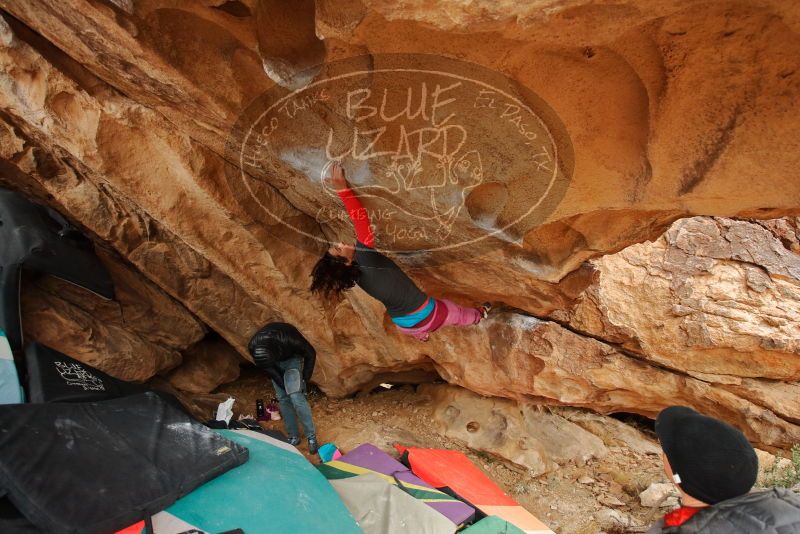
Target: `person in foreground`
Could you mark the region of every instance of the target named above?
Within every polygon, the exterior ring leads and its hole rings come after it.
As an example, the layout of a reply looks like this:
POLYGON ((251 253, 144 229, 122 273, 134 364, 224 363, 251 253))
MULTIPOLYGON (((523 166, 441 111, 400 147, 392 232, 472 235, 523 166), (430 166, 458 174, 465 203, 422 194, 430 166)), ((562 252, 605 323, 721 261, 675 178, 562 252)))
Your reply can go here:
POLYGON ((661 411, 656 421, 656 432, 663 448, 662 457, 666 474, 680 493, 681 507, 665 516, 648 530, 646 534, 755 534, 760 533, 781 534, 800 533, 800 497, 788 489, 774 489, 750 493, 758 475, 758 461, 754 450, 742 432, 728 424, 701 414, 688 407, 674 406, 661 411))
POLYGON ((427 341, 431 333, 444 326, 462 326, 475 325, 487 316, 491 305, 485 304, 479 308, 462 307, 449 300, 431 298, 419 289, 397 264, 374 248, 374 236, 367 211, 346 181, 343 167, 335 161, 331 166, 329 180, 342 201, 355 228, 356 245, 340 243, 331 246, 313 268, 311 290, 326 297, 338 298, 344 292, 357 284, 367 293, 384 305, 391 319, 402 332, 423 341, 427 341))
POLYGON ((315 368, 316 352, 314 348, 294 326, 286 323, 275 322, 268 324, 259 330, 250 340, 248 348, 256 366, 267 372, 271 379, 279 404, 280 411, 290 443, 297 446, 300 442, 300 435, 298 425, 299 420, 308 441, 309 454, 316 454, 318 446, 311 410, 306 397, 306 388, 315 368))

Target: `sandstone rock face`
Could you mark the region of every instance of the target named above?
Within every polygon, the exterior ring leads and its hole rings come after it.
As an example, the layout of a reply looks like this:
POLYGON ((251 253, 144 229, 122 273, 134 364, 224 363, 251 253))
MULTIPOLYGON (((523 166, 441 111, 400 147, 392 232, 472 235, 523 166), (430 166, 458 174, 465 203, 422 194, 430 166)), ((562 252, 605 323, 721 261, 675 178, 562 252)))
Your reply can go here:
POLYGON ((675 223, 665 235, 653 243, 632 246, 619 253, 594 261, 600 280, 583 294, 571 312, 570 325, 577 329, 624 345, 668 366, 698 373, 785 379, 799 376, 800 360, 794 357, 800 348, 796 319, 800 310, 800 256, 791 252, 760 225, 725 219, 691 218, 675 223), (782 365, 774 366, 776 356, 782 360, 782 365))
POLYGON ((426 347, 446 380, 485 395, 500 395, 516 399, 548 404, 553 403, 586 407, 605 413, 631 412, 653 417, 666 406, 676 404, 691 406, 705 413, 714 414, 739 426, 754 442, 767 449, 782 448, 800 439, 800 427, 780 417, 767 406, 750 400, 714 383, 648 363, 646 359, 638 359, 605 343, 573 332, 553 322, 511 313, 497 313, 478 328, 444 338, 433 338, 426 347))
POLYGON ((240 357, 232 347, 221 339, 204 339, 186 350, 183 354, 183 363, 169 374, 167 379, 172 386, 182 391, 198 394, 208 394, 222 384, 236 380, 239 374, 240 357))
POLYGON ((529 404, 518 404, 510 400, 481 397, 464 389, 451 386, 426 386, 420 387, 420 393, 430 395, 434 408, 434 418, 442 434, 465 443, 471 449, 488 453, 510 462, 516 466, 530 471, 534 476, 554 470, 559 465, 571 462, 582 465, 591 458, 601 458, 608 452, 602 441, 596 436, 558 415, 529 404))
MULTIPOLYGON (((798 420, 797 398, 800 369, 800 330, 796 319, 800 316, 800 256, 787 249, 759 224, 725 219, 691 218, 676 222, 666 234, 653 243, 632 246, 619 253, 596 260, 597 280, 580 298, 567 316, 571 327, 617 344, 645 359, 711 383, 768 408, 790 420, 798 420)), ((763 225, 783 227, 779 222, 768 221, 763 225)))
MULTIPOLYGON (((384 327, 376 305, 361 293, 332 309, 307 293, 308 275, 315 256, 276 237, 282 227, 273 220, 253 220, 229 191, 223 177, 227 161, 178 131, 158 113, 129 100, 47 44, 19 31, 57 61, 69 77, 13 33, 4 59, 7 70, 29 69, 41 76, 16 78, 8 71, 4 107, 14 119, 5 132, 8 159, 3 161, 2 183, 49 202, 102 239, 246 356, 246 343, 256 330, 269 321, 284 320, 297 324, 321 352, 334 357, 319 359, 317 378, 333 394, 343 394, 373 379, 376 373, 408 370, 431 365, 428 359, 398 347, 391 351, 382 341, 384 327), (373 353, 374 361, 364 361, 363 350, 373 353), (171 183, 179 174, 185 182, 171 183), (120 181, 107 181, 112 174, 120 181)), ((298 226, 319 233, 313 220, 273 193, 272 207, 298 226)))
POLYGON ((635 428, 613 418, 586 411, 567 408, 552 409, 567 420, 576 424, 600 438, 607 447, 625 447, 639 454, 646 455, 661 455, 661 449, 654 441, 635 428))
POLYGON ((783 244, 786 248, 796 253, 800 253, 800 218, 796 217, 787 217, 780 219, 761 221, 756 221, 761 225, 767 229, 777 237, 783 244))
POLYGON ((94 294, 55 278, 26 276, 23 280, 22 301, 23 326, 26 339, 38 341, 120 379, 141 382, 160 372, 173 368, 181 363, 181 352, 204 336, 205 329, 184 307, 111 254, 100 250, 99 255, 111 274, 115 287, 116 301, 107 301, 94 294))
MULTIPOLYGON (((109 370, 113 353, 136 354, 119 372, 140 380, 179 364, 180 353, 212 329, 245 357, 248 338, 267 321, 282 320, 296 324, 320 352, 314 380, 328 395, 345 395, 396 374, 433 373, 484 395, 652 415, 668 404, 684 403, 735 423, 764 448, 781 448, 799 441, 797 235, 800 120, 796 103, 800 94, 800 6, 777 0, 742 3, 629 0, 616 6, 581 0, 535 2, 331 0, 304 2, 290 15, 281 1, 245 0, 238 2, 0 0, 0 183, 53 205, 128 262, 179 306, 139 319, 141 327, 117 326, 100 306, 79 307, 35 286, 26 298, 27 330, 57 343, 52 324, 74 333, 62 346, 109 370), (338 202, 319 184, 328 127, 351 127, 334 100, 296 100, 306 129, 264 149, 255 166, 231 155, 228 144, 245 136, 239 120, 250 103, 278 82, 287 87, 339 74, 336 59, 376 70, 390 53, 426 53, 522 87, 546 104, 543 123, 553 131, 554 175, 563 195, 536 216, 496 233, 497 226, 537 201, 530 179, 542 168, 527 150, 507 150, 508 121, 482 120, 469 132, 480 153, 447 163, 449 184, 445 203, 449 234, 440 237, 441 222, 430 217, 397 252, 435 247, 435 237, 461 243, 477 237, 483 244, 394 257, 429 293, 469 304, 490 301, 510 307, 479 327, 460 331, 444 329, 425 345, 398 334, 379 305, 357 289, 340 303, 324 302, 307 292, 309 271, 327 241, 349 236, 338 202), (774 219, 755 224, 733 218, 774 219)), ((351 176, 379 190, 365 203, 378 214, 398 173, 405 182, 417 176, 378 155, 365 164, 355 156, 345 161, 351 176)), ((418 216, 438 201, 418 188, 396 202, 397 208, 418 216)), ((386 245, 399 235, 398 221, 373 216, 379 243, 386 245)), ((375 89, 392 89, 384 78, 370 75, 375 89)), ((360 89, 343 81, 327 95, 360 89)), ((403 78, 398 98, 419 85, 403 78)), ((480 109, 458 108, 466 123, 480 109)), ((149 288, 132 291, 149 303, 149 288)))

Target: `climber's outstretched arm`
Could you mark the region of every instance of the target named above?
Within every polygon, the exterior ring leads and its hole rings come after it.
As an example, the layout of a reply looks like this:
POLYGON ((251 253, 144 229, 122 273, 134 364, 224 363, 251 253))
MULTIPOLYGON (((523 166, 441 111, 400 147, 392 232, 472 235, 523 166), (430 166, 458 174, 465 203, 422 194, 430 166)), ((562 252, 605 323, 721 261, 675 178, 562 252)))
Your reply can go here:
POLYGON ((374 248, 374 236, 370 222, 368 212, 356 195, 349 187, 345 177, 343 167, 338 163, 333 163, 330 176, 331 182, 343 203, 354 226, 358 241, 370 248, 374 248))

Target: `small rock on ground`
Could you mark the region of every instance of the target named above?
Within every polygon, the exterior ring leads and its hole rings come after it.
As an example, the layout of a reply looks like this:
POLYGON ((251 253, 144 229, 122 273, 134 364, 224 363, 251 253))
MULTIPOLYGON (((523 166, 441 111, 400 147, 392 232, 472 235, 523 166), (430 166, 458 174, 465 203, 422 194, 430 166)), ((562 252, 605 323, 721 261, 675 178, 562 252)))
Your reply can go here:
POLYGON ((640 502, 643 507, 668 506, 669 497, 673 497, 677 498, 677 492, 672 484, 668 483, 652 483, 647 489, 639 494, 640 502))

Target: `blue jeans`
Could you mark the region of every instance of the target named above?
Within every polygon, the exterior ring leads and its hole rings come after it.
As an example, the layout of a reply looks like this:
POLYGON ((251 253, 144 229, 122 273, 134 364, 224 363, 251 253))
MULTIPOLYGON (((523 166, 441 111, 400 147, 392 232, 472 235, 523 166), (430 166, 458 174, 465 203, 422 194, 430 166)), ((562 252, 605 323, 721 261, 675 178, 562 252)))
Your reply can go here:
POLYGON ((287 389, 283 388, 273 380, 272 383, 277 396, 280 412, 283 419, 287 434, 291 437, 299 437, 298 417, 302 425, 304 434, 308 438, 315 438, 315 429, 309 404, 305 395, 305 385, 302 380, 301 370, 303 358, 293 358, 276 364, 283 373, 284 383, 287 389))

